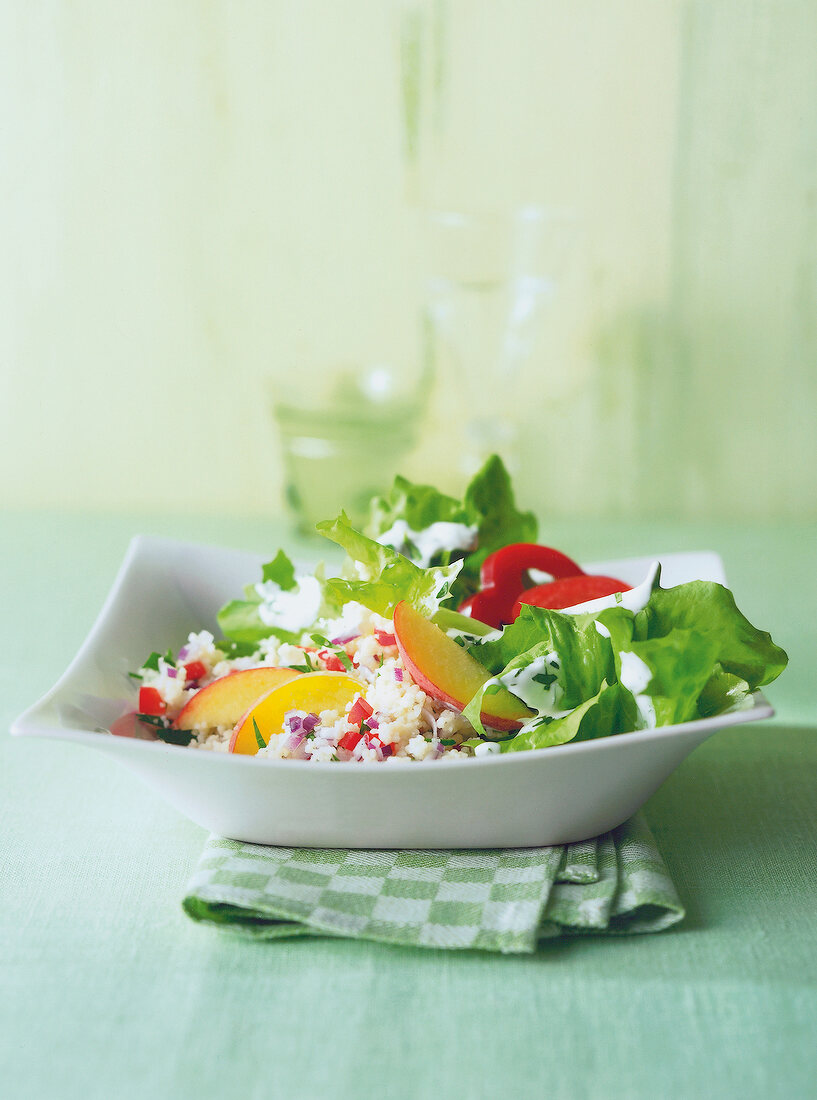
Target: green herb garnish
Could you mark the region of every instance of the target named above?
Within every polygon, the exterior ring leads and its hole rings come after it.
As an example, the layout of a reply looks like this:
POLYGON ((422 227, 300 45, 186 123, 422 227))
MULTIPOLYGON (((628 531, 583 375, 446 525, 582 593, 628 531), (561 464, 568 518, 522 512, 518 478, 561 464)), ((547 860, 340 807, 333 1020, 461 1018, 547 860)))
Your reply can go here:
POLYGON ((159 661, 164 660, 167 665, 171 667, 176 667, 175 662, 175 657, 172 650, 168 649, 164 656, 155 651, 151 653, 142 665, 140 672, 128 672, 129 677, 142 680, 141 670, 159 671, 159 661))
POLYGON ((253 716, 252 723, 257 745, 259 750, 265 748, 267 744, 264 740, 257 723, 256 719, 253 716))
POLYGON ((137 713, 136 718, 140 721, 153 727, 160 739, 166 743, 183 746, 188 746, 194 735, 194 731, 178 729, 169 725, 159 716, 137 713))
POLYGON ((323 635, 316 633, 310 635, 311 640, 317 645, 332 653, 341 663, 347 672, 353 671, 353 665, 345 650, 342 646, 333 643, 323 635))
POLYGON ((292 664, 285 666, 294 670, 306 673, 317 671, 317 667, 313 663, 308 653, 304 651, 304 663, 300 664, 292 664))

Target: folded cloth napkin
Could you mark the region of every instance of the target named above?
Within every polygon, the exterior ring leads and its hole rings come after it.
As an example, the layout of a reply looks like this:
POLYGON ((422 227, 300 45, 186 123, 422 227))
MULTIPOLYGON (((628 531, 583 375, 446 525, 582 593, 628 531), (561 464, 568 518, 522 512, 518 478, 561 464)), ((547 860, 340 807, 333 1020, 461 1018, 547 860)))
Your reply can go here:
POLYGON ((494 850, 362 850, 267 847, 210 836, 182 903, 191 918, 255 938, 268 939, 298 935, 332 935, 435 948, 478 949, 507 953, 535 951, 538 941, 564 934, 654 932, 680 921, 685 913, 648 826, 640 813, 613 831, 583 843, 552 847, 494 850))

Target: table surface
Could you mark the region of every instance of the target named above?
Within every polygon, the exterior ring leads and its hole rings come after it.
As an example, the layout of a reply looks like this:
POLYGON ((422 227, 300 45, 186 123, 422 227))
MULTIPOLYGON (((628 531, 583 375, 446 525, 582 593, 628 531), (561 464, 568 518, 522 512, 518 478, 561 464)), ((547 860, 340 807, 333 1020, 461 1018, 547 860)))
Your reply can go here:
POLYGON ((813 695, 817 632, 816 527, 562 521, 542 526, 542 538, 585 560, 693 549, 719 550, 740 608, 790 652, 790 668, 768 693, 779 714, 773 722, 723 731, 699 748, 651 800, 646 811, 689 915, 679 929, 653 936, 564 940, 547 944, 533 958, 411 950, 351 941, 303 938, 269 943, 245 942, 188 921, 178 904, 205 837, 114 761, 74 745, 4 736, 14 716, 48 689, 73 655, 95 617, 132 534, 145 532, 272 552, 295 541, 281 521, 48 513, 4 515, 0 541, 7 654, 0 669, 0 856, 0 1075, 15 1097, 397 1097, 759 1097, 815 1096, 817 1005, 817 729, 813 695))

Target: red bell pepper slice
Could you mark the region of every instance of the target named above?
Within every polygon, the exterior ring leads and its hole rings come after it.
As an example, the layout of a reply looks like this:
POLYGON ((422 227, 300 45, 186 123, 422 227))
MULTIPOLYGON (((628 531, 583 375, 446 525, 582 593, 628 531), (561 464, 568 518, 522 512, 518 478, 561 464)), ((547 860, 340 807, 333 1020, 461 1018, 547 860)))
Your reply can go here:
POLYGON ((582 574, 574 576, 564 577, 549 583, 524 590, 519 594, 513 609, 513 620, 517 617, 523 604, 552 609, 563 609, 618 592, 630 591, 631 586, 617 579, 601 575, 582 574))
POLYGON ((501 548, 486 558, 481 569, 481 590, 464 602, 459 611, 496 628, 515 619, 514 606, 517 598, 525 587, 528 571, 532 569, 547 573, 556 579, 583 575, 581 567, 566 555, 550 547, 527 543, 515 543, 501 548))
POLYGON ((560 551, 542 545, 526 543, 514 543, 501 548, 486 558, 481 569, 481 580, 483 588, 499 584, 509 587, 516 585, 517 593, 525 587, 526 575, 531 569, 550 574, 554 579, 573 575, 582 574, 583 570, 575 561, 560 551))

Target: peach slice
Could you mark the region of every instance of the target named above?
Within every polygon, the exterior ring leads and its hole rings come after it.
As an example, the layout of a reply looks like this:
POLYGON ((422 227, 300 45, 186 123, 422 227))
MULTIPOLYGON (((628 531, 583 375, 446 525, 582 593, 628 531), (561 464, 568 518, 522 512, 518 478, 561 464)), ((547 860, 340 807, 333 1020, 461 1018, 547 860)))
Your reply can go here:
POLYGON ((217 727, 233 727, 253 703, 273 689, 292 680, 302 674, 294 670, 266 666, 232 672, 201 689, 189 699, 175 720, 174 725, 180 729, 199 729, 217 727))
POLYGON ((316 672, 300 675, 296 679, 273 688, 261 698, 256 700, 236 725, 230 743, 229 752, 251 755, 256 754, 259 748, 253 723, 254 721, 267 742, 271 734, 281 732, 286 713, 293 710, 303 710, 316 713, 327 710, 343 711, 347 703, 351 703, 356 696, 364 693, 365 685, 343 673, 333 672, 316 672))
MULTIPOLYGON (((437 626, 402 600, 395 608, 394 617, 395 634, 401 657, 412 678, 425 693, 453 708, 461 711, 477 692, 491 677, 489 672, 437 626)), ((503 731, 517 730, 533 714, 505 688, 486 697, 485 701, 489 708, 480 712, 484 726, 503 731)))

